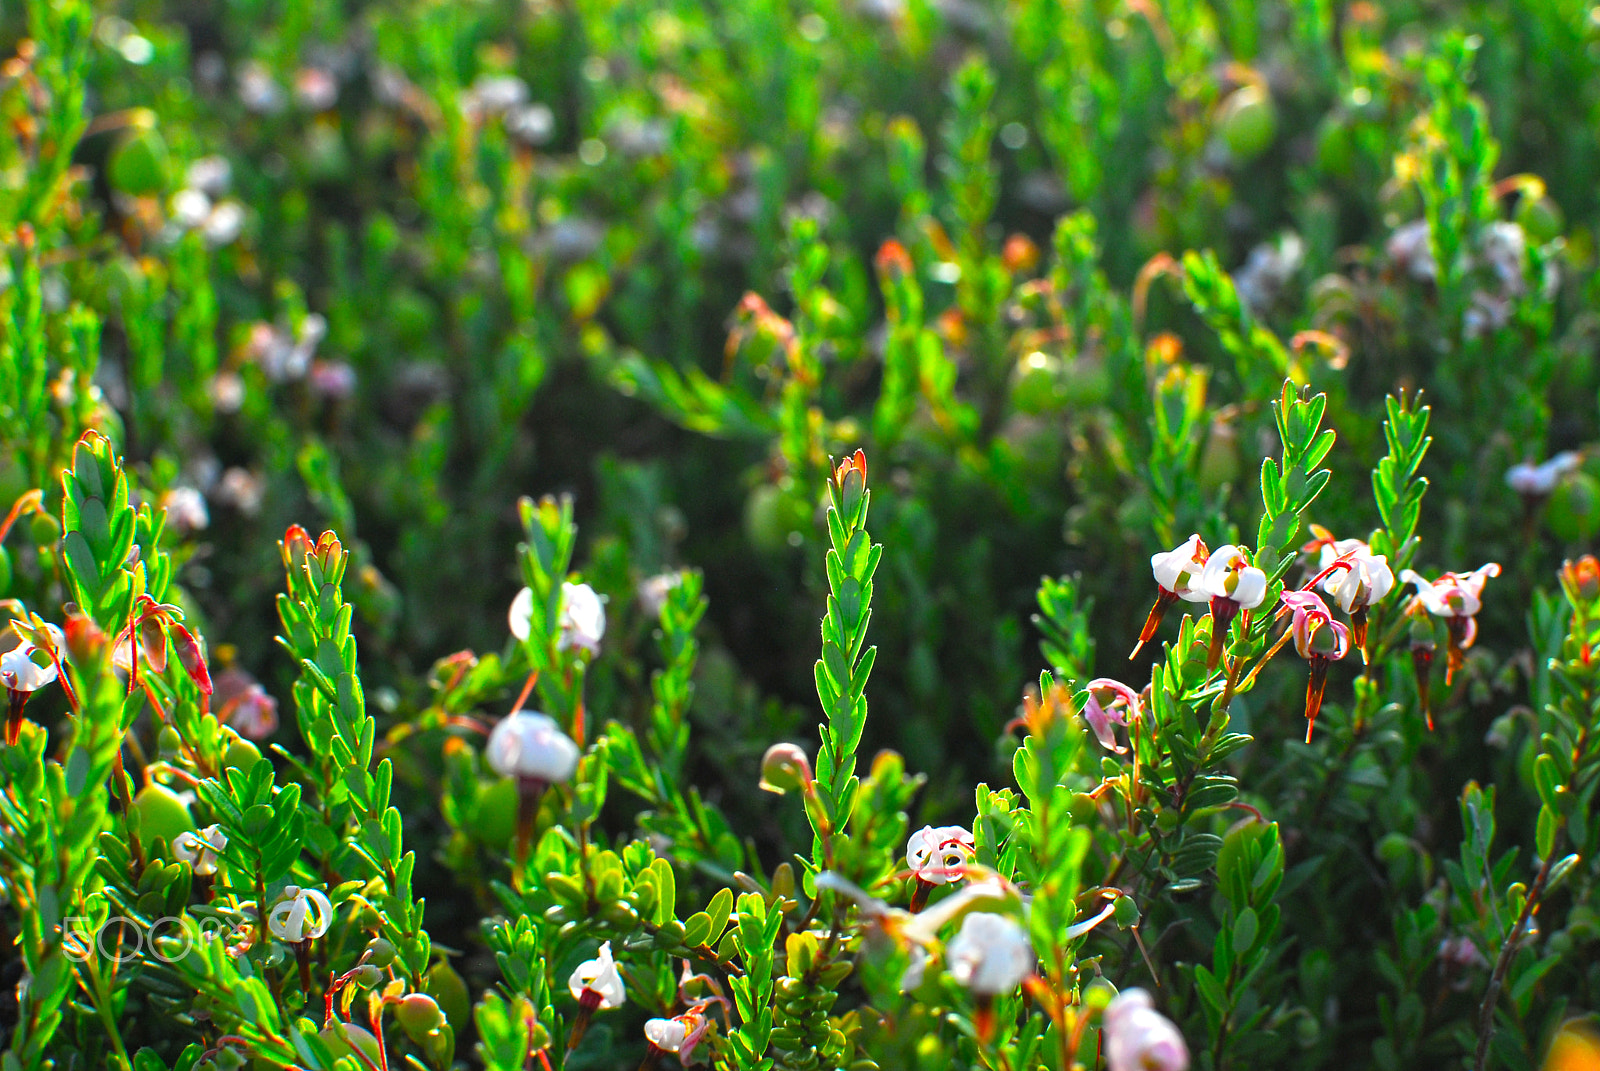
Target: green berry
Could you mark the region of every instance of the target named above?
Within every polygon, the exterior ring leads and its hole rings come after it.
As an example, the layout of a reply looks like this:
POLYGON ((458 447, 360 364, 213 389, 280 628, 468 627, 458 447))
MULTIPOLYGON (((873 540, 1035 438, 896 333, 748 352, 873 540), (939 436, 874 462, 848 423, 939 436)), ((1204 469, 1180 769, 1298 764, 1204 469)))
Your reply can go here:
POLYGON ((1577 543, 1589 541, 1600 527, 1600 482, 1586 472, 1578 472, 1561 481, 1551 493, 1546 509, 1545 520, 1551 532, 1564 542, 1577 543))
POLYGON ((1245 85, 1234 91, 1223 102, 1218 113, 1218 128, 1222 138, 1232 156, 1242 162, 1252 161, 1266 151, 1277 137, 1277 118, 1275 105, 1265 88, 1257 85, 1245 85))
POLYGON ((112 152, 109 165, 109 176, 113 185, 121 192, 138 196, 158 195, 166 188, 169 164, 167 147, 159 132, 154 129, 146 129, 133 132, 124 138, 112 152))
POLYGON ((153 850, 156 840, 164 840, 169 847, 178 834, 195 831, 196 827, 187 804, 175 792, 163 785, 152 782, 138 792, 133 801, 133 807, 138 816, 138 828, 140 843, 147 852, 153 850))
POLYGON ((357 1048, 365 1055, 372 1064, 377 1065, 381 1063, 378 1043, 376 1037, 367 1030, 357 1025, 345 1023, 335 1023, 323 1029, 318 1036, 327 1046, 331 1054, 336 1057, 354 1056, 357 1048))
POLYGON ((421 1043, 423 1039, 437 1031, 446 1021, 438 1003, 432 997, 422 993, 414 993, 404 996, 395 1007, 395 1017, 408 1036, 414 1041, 421 1043))

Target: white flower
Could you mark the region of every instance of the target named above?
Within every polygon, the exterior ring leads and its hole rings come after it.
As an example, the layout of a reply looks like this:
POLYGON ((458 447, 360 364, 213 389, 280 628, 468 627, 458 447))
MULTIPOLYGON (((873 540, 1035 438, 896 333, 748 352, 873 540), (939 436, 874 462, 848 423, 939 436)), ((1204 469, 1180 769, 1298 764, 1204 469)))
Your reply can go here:
POLYGON ((900 992, 910 992, 920 987, 925 979, 927 965, 930 958, 926 949, 920 945, 912 945, 909 950, 908 964, 900 980, 899 986, 900 992))
POLYGON ((1429 225, 1425 219, 1418 219, 1401 226, 1392 233, 1386 244, 1386 252, 1399 268, 1407 272, 1415 279, 1422 282, 1432 282, 1437 276, 1437 266, 1432 253, 1429 225))
POLYGON ((1152 572, 1161 588, 1191 602, 1207 602, 1210 596, 1195 586, 1208 559, 1207 549, 1198 534, 1193 534, 1184 543, 1170 551, 1153 555, 1151 559, 1152 572))
POLYGON ((1181 1034, 1173 1023, 1154 1009, 1149 993, 1134 987, 1120 993, 1106 1007, 1103 1019, 1103 1041, 1109 1071, 1186 1071, 1190 1064, 1189 1052, 1181 1034))
POLYGON ((234 242, 242 233, 246 217, 243 206, 238 202, 230 200, 217 204, 208 214, 201 227, 202 235, 207 244, 213 248, 219 248, 234 242))
POLYGON ((462 98, 462 110, 470 117, 504 113, 525 103, 529 95, 528 85, 520 78, 510 75, 486 75, 479 77, 462 98))
POLYGON ((612 956, 611 945, 608 941, 601 945, 597 958, 583 962, 575 969, 569 978, 569 989, 574 998, 584 1003, 587 994, 593 994, 587 998, 591 1005, 603 1009, 613 1009, 622 1005, 626 998, 625 986, 612 956))
POLYGON ((508 617, 509 629, 514 638, 521 642, 527 640, 531 633, 531 622, 533 602, 533 593, 530 588, 524 587, 515 596, 509 610, 508 617))
POLYGON ((645 1023, 644 1032, 647 1040, 662 1052, 679 1053, 689 1029, 684 1022, 677 1018, 651 1018, 645 1023))
POLYGON ((336 78, 328 71, 320 67, 304 67, 295 73, 293 86, 296 103, 306 111, 328 111, 337 103, 339 88, 336 78))
POLYGON ((1478 613, 1482 606, 1482 592, 1487 579, 1500 575, 1499 563, 1488 563, 1469 574, 1444 573, 1438 580, 1430 582, 1412 570, 1404 570, 1400 576, 1402 582, 1414 584, 1419 588, 1418 597, 1425 609, 1433 615, 1447 618, 1470 617, 1478 613))
POLYGON ((226 193, 231 183, 231 164, 225 157, 213 155, 197 159, 190 164, 185 173, 185 185, 210 197, 220 196, 226 193))
POLYGON ((906 852, 907 865, 919 880, 935 885, 952 883, 963 876, 962 869, 973 857, 975 850, 974 835, 962 826, 924 827, 910 836, 906 852))
POLYGON ((1350 563, 1350 570, 1335 570, 1322 580, 1321 588, 1334 599, 1347 614, 1380 601, 1394 588, 1395 577, 1387 562, 1386 556, 1373 554, 1365 543, 1355 540, 1345 540, 1333 545, 1323 545, 1321 553, 1321 568, 1326 569, 1341 558, 1350 563), (1345 543, 1355 543, 1355 547, 1345 547, 1345 543))
POLYGON ((598 654, 600 643, 606 629, 606 617, 602 600, 589 585, 566 582, 563 587, 557 647, 561 650, 576 648, 587 651, 591 656, 598 654))
POLYGON ((1496 276, 1504 294, 1514 297, 1519 296, 1526 290, 1525 270, 1527 261, 1526 234, 1518 223, 1507 221, 1495 221, 1487 226, 1480 235, 1480 247, 1483 257, 1496 276))
POLYGON ((227 846, 228 838, 219 825, 211 825, 198 833, 191 831, 182 832, 172 841, 172 850, 178 861, 188 863, 196 875, 207 876, 215 874, 219 855, 227 846))
POLYGON ((212 208, 211 198, 198 188, 185 188, 178 191, 171 200, 170 208, 172 220, 185 230, 197 227, 204 223, 212 208))
MULTIPOLYGON (((602 601, 589 585, 566 582, 563 586, 559 621, 558 651, 576 647, 596 655, 606 627, 606 617, 602 601)), ((526 641, 532 633, 533 593, 530 588, 523 588, 516 594, 508 614, 508 622, 511 633, 518 641, 526 641)))
POLYGON ((1582 455, 1573 451, 1565 451, 1538 465, 1523 463, 1514 466, 1505 473, 1506 483, 1515 491, 1522 495, 1543 497, 1552 492, 1562 476, 1574 471, 1581 465, 1582 455))
POLYGON ((178 485, 169 490, 163 501, 168 523, 179 533, 186 534, 206 528, 209 524, 209 514, 204 497, 198 489, 185 485, 178 485))
POLYGON ((553 136, 555 128, 555 117, 552 109, 543 102, 512 108, 505 117, 505 128, 512 137, 529 145, 544 145, 553 136))
POLYGON ((648 617, 658 618, 666 604, 671 592, 683 583, 683 574, 680 570, 649 577, 639 583, 638 596, 640 605, 648 617))
POLYGON ((1267 587, 1267 577, 1263 571, 1250 565, 1244 549, 1235 545, 1224 545, 1210 555, 1200 577, 1198 587, 1210 598, 1228 599, 1242 609, 1252 609, 1260 605, 1264 599, 1267 587))
MULTIPOLYGON (((41 648, 25 641, 0 657, 0 683, 14 693, 32 693, 57 680, 58 671, 54 661, 46 658, 41 648), (34 659, 35 652, 41 652, 39 657, 44 660, 43 666, 34 659)), ((58 654, 64 651, 65 639, 59 628, 52 625, 47 625, 54 638, 58 654)))
POLYGON ((1012 991, 1032 973, 1035 957, 1027 936, 1020 924, 1009 916, 975 911, 963 919, 961 929, 946 949, 947 970, 958 983, 981 995, 995 995, 1012 991))
POLYGON ((562 732, 553 719, 544 714, 520 709, 502 720, 491 733, 486 750, 486 758, 490 766, 502 777, 515 777, 553 783, 565 782, 571 777, 577 765, 579 750, 576 744, 562 732))
POLYGON ((281 940, 296 944, 318 938, 324 934, 332 920, 333 908, 327 896, 317 890, 304 889, 291 885, 284 889, 285 898, 276 904, 268 915, 268 927, 271 933, 281 940))
POLYGON ((238 89, 240 100, 247 109, 258 114, 274 114, 282 110, 286 102, 284 93, 265 66, 257 61, 251 61, 242 68, 238 77, 238 89))

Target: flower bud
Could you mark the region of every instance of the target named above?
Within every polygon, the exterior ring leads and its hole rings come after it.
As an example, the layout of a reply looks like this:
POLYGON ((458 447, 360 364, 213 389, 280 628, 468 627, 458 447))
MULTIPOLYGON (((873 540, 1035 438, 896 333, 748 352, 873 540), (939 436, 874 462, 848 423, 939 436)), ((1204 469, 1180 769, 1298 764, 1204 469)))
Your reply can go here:
POLYGON ((813 782, 812 770, 804 751, 797 745, 790 743, 777 743, 768 748, 762 760, 759 786, 762 790, 781 795, 791 790, 808 788, 813 782))
POLYGON ((1580 608, 1594 602, 1600 595, 1600 563, 1594 555, 1585 555, 1575 562, 1570 560, 1564 562, 1560 572, 1560 577, 1563 588, 1575 608, 1580 608))

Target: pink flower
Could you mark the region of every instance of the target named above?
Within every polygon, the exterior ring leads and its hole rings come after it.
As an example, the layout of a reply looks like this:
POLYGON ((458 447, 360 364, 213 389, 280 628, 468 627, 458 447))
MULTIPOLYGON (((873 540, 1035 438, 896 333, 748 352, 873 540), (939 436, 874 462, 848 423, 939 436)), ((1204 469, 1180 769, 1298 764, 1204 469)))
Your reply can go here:
POLYGON ((1292 612, 1291 633, 1298 653, 1310 663, 1310 674, 1307 687, 1305 713, 1308 723, 1306 741, 1310 742, 1315 721, 1322 702, 1328 668, 1332 662, 1343 658, 1350 648, 1350 632, 1344 625, 1333 620, 1329 611, 1319 596, 1309 591, 1285 592, 1281 599, 1283 609, 1292 612))
POLYGON ((1190 1065, 1189 1052, 1181 1034, 1173 1023, 1154 1009, 1150 995, 1145 990, 1135 988, 1124 991, 1110 1001, 1103 1014, 1103 1042, 1109 1071, 1185 1071, 1190 1065))
POLYGON ((1487 563, 1469 574, 1444 573, 1437 580, 1429 582, 1412 570, 1405 570, 1400 577, 1402 583, 1415 584, 1418 589, 1417 601, 1429 614, 1444 618, 1449 634, 1449 645, 1446 678, 1447 686, 1464 661, 1464 651, 1474 644, 1477 630, 1475 616, 1482 607, 1482 592, 1488 578, 1498 576, 1501 568, 1498 563, 1487 563))
POLYGON ((1127 749, 1117 743, 1113 725, 1127 726, 1139 718, 1142 710, 1138 694, 1127 685, 1107 678, 1100 678, 1088 682, 1082 714, 1086 723, 1102 745, 1109 750, 1119 754, 1126 753, 1127 749))

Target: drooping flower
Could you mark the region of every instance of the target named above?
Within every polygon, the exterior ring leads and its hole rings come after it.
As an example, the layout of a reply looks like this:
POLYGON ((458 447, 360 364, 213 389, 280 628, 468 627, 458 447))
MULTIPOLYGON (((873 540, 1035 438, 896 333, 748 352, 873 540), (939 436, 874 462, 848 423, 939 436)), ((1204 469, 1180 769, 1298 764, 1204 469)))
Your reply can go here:
POLYGON ((5 743, 10 747, 19 741, 24 709, 33 693, 56 681, 58 677, 57 658, 64 657, 66 638, 59 627, 47 623, 44 627, 53 641, 54 653, 25 639, 17 646, 0 656, 0 682, 7 688, 8 698, 5 743))
POLYGON ((705 1014, 706 1004, 698 1003, 681 1014, 670 1018, 651 1018, 645 1023, 644 1032, 649 1045, 643 1067, 655 1067, 666 1053, 676 1054, 683 1066, 694 1064, 694 1052, 710 1028, 712 1020, 705 1014))
POLYGON ((1406 609, 1407 628, 1414 678, 1419 695, 1419 700, 1429 731, 1433 729, 1430 680, 1431 666, 1436 648, 1434 622, 1419 599, 1413 599, 1406 609))
POLYGON ((1477 630, 1475 616, 1482 607, 1482 592, 1488 578, 1498 576, 1501 568, 1498 563, 1488 563, 1470 573, 1462 574, 1447 572, 1431 583, 1412 570, 1406 570, 1400 575, 1401 582, 1417 585, 1418 591, 1417 600, 1428 613, 1444 619, 1448 630, 1449 642, 1446 681, 1447 686, 1464 662, 1464 652, 1474 644, 1477 630))
POLYGON ((310 943, 326 932, 333 918, 333 907, 328 897, 318 890, 300 888, 291 884, 284 889, 283 897, 272 909, 267 918, 268 929, 272 934, 293 947, 299 968, 302 986, 308 994, 311 990, 310 955, 310 943))
POLYGON ((671 1018, 651 1018, 644 1024, 644 1032, 648 1042, 662 1053, 678 1053, 686 1038, 689 1029, 680 1016, 671 1018))
POLYGON ((531 842, 534 824, 540 800, 549 785, 568 781, 575 772, 580 753, 577 744, 561 730, 554 720, 545 714, 519 709, 502 720, 491 733, 485 752, 486 761, 499 776, 516 778, 518 788, 518 821, 516 847, 519 860, 525 857, 531 842))
POLYGON ((568 1037, 568 1052, 579 1044, 595 1011, 615 1009, 626 1001, 626 988, 613 958, 610 941, 606 941, 601 945, 596 958, 580 963, 570 976, 568 983, 569 990, 580 1006, 568 1037))
POLYGON ((223 671, 215 679, 213 701, 217 706, 218 719, 236 730, 241 735, 252 740, 263 740, 275 731, 278 725, 277 702, 251 674, 234 667, 223 671))
POLYGON ((1578 469, 1583 461, 1581 453, 1571 451, 1564 451, 1537 465, 1527 462, 1517 464, 1508 469, 1505 475, 1507 485, 1526 499, 1542 499, 1553 491, 1562 477, 1578 469))
POLYGON ((333 908, 327 896, 316 889, 304 889, 291 885, 284 888, 284 897, 273 907, 268 917, 268 928, 273 935, 288 943, 300 944, 322 937, 332 920, 333 908))
POLYGON ((1032 973, 1035 955, 1023 926, 1010 916, 985 912, 974 912, 964 917, 959 933, 947 944, 946 967, 954 980, 979 995, 994 996, 1012 991, 1032 973))
POLYGON ((1265 572, 1251 565, 1245 549, 1232 544, 1221 547, 1210 555, 1200 576, 1197 588, 1208 596, 1213 620, 1211 642, 1208 658, 1208 668, 1214 668, 1220 657, 1229 627, 1239 611, 1253 609, 1263 602, 1268 584, 1265 572))
POLYGON ((1327 573, 1319 584, 1351 618, 1351 632, 1355 645, 1361 649, 1365 661, 1368 609, 1387 596, 1395 586, 1395 578, 1385 555, 1375 555, 1367 544, 1359 540, 1341 540, 1330 544, 1322 543, 1319 570, 1327 573), (1341 563, 1346 567, 1336 568, 1341 563))
POLYGON ((1310 668, 1306 696, 1305 715, 1308 723, 1306 741, 1310 742, 1316 718, 1321 706, 1328 669, 1332 662, 1343 658, 1349 652, 1350 632, 1344 625, 1333 620, 1329 611, 1318 595, 1308 591, 1285 592, 1281 600, 1284 609, 1293 613, 1291 631, 1297 652, 1308 661, 1310 668))
POLYGON ((219 825, 214 824, 198 832, 190 831, 181 832, 172 842, 172 850, 178 861, 188 863, 196 876, 208 877, 216 873, 219 854, 227 847, 228 838, 219 825))
POLYGON ((579 755, 579 748, 548 715, 528 710, 518 710, 501 721, 491 733, 485 754, 489 764, 500 776, 541 781, 547 784, 566 782, 575 770, 579 755))
POLYGON ((796 789, 809 792, 814 781, 814 776, 808 759, 803 749, 793 743, 781 742, 771 745, 763 755, 759 789, 779 795, 796 789))
POLYGON ((1107 1006, 1103 1014, 1103 1044, 1109 1071, 1185 1071, 1190 1065, 1190 1056, 1182 1035, 1171 1021, 1155 1010, 1149 993, 1142 989, 1132 988, 1119 993, 1107 1006))
POLYGON ((916 882, 909 910, 915 913, 923 908, 933 887, 954 882, 964 877, 966 865, 972 861, 975 853, 975 841, 972 833, 964 827, 954 825, 941 827, 925 826, 909 837, 906 852, 906 860, 916 882))
POLYGON ((587 1004, 594 1008, 613 1009, 621 1006, 626 1000, 625 986, 612 955, 611 943, 607 941, 601 945, 596 958, 581 963, 569 976, 569 990, 580 1005, 587 1004))
POLYGON ((1116 742, 1114 725, 1128 726, 1139 719, 1142 709, 1138 694, 1129 686, 1108 678, 1099 678, 1088 682, 1083 713, 1084 719, 1101 744, 1109 750, 1119 754, 1126 753, 1127 749, 1116 742))
POLYGON ((1208 559, 1208 550, 1198 534, 1193 534, 1182 544, 1173 550, 1152 555, 1151 568, 1158 585, 1158 598, 1148 615, 1137 643, 1130 656, 1131 660, 1155 634, 1167 610, 1180 598, 1192 602, 1206 602, 1211 598, 1197 587, 1197 580, 1208 559))
POLYGON ((606 617, 602 600, 589 585, 565 582, 563 588, 557 647, 562 650, 574 648, 585 651, 592 657, 598 654, 601 640, 606 628, 606 617))

